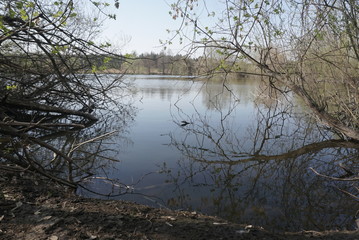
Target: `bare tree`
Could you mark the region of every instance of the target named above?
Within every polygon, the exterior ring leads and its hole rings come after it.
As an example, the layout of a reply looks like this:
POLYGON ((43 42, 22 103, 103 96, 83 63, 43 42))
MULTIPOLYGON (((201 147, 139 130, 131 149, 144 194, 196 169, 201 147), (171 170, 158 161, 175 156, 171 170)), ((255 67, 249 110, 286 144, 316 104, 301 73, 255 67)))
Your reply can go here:
POLYGON ((246 74, 252 74, 261 75, 271 87, 281 90, 286 95, 289 89, 302 99, 319 121, 343 139, 359 141, 359 118, 358 105, 359 97, 358 76, 359 6, 357 1, 353 0, 335 1, 337 0, 315 1, 270 0, 252 1, 243 0, 235 1, 224 0, 221 10, 211 8, 205 1, 195 0, 178 0, 172 7, 172 17, 183 21, 182 27, 177 33, 182 39, 186 34, 185 28, 192 28, 194 35, 186 36, 192 41, 190 53, 204 49, 204 53, 214 52, 221 57, 216 69, 228 72, 242 72, 246 74), (236 67, 238 61, 244 61, 256 67, 255 71, 248 72, 236 67))
MULTIPOLYGON (((33 158, 32 150, 39 147, 56 155, 56 161, 50 162, 59 166, 64 163, 70 168, 74 168, 75 164, 72 157, 76 149, 68 149, 66 153, 54 143, 54 139, 90 126, 99 119, 94 111, 110 105, 112 109, 117 109, 122 119, 128 119, 133 114, 129 105, 113 100, 114 95, 110 93, 116 89, 117 95, 121 95, 119 91, 127 86, 122 80, 121 76, 103 77, 98 74, 99 70, 104 70, 107 62, 111 61, 124 62, 126 58, 106 51, 107 43, 102 44, 94 39, 100 27, 99 19, 104 13, 106 4, 96 2, 52 1, 5 0, 0 3, 0 112, 0 132, 1 146, 3 150, 0 154, 1 159, 0 168, 9 170, 34 171, 72 187, 76 187, 72 174, 68 174, 67 179, 50 174, 42 163, 33 158), (92 6, 97 13, 87 14, 84 8, 92 6), (60 159, 63 163, 56 163, 60 159)), ((78 164, 76 169, 82 169, 78 164)), ((119 2, 115 1, 117 8, 119 2)))

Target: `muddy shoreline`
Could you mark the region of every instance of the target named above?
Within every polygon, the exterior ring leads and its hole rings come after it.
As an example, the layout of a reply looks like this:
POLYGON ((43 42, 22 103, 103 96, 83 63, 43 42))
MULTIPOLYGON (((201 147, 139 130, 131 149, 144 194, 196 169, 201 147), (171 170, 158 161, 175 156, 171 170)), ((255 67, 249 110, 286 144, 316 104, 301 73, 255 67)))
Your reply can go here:
POLYGON ((264 229, 259 226, 246 225, 233 223, 213 216, 207 216, 196 212, 176 211, 154 208, 134 203, 116 200, 104 200, 83 198, 48 180, 35 178, 31 175, 20 173, 15 176, 13 173, 1 172, 0 183, 1 190, 0 209, 0 239, 49 239, 53 240, 68 239, 192 239, 328 239, 359 239, 359 231, 331 231, 321 232, 311 231, 275 233, 269 229, 264 229))

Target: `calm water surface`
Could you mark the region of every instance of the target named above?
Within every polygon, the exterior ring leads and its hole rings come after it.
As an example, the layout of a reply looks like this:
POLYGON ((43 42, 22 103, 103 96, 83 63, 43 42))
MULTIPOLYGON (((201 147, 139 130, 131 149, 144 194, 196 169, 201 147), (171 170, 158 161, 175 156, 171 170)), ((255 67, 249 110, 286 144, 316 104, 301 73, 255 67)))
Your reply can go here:
MULTIPOLYGON (((335 176, 343 174, 337 164, 341 163, 350 168, 357 168, 358 149, 337 145, 324 130, 318 130, 317 125, 304 110, 302 104, 293 97, 284 98, 271 92, 260 84, 258 80, 244 79, 225 84, 219 80, 209 82, 159 76, 128 76, 127 80, 134 84, 133 103, 138 109, 137 114, 129 128, 108 140, 114 156, 120 161, 98 172, 98 177, 106 177, 116 179, 118 184, 114 186, 105 181, 95 180, 85 183, 88 188, 106 194, 128 193, 117 198, 154 206, 197 211, 212 215, 217 215, 235 222, 258 225, 280 231, 297 230, 350 229, 354 228, 355 214, 358 209, 358 203, 337 189, 352 191, 350 184, 330 181, 315 175, 309 168, 313 168, 324 174, 335 176), (182 120, 189 123, 183 127, 182 120)), ((79 193, 88 196, 95 196, 81 189, 79 193)), ((115 128, 115 122, 110 122, 115 128)))

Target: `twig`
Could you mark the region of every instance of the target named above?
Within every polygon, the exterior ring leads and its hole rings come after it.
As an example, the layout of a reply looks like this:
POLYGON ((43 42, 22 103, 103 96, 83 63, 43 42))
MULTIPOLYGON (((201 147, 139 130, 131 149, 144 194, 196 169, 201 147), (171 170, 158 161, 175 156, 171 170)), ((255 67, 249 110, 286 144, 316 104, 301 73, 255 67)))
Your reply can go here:
POLYGON ((325 175, 319 173, 311 167, 308 168, 311 170, 317 175, 321 177, 322 177, 333 180, 338 181, 359 181, 359 177, 349 178, 341 178, 333 177, 325 175))
POLYGON ((348 195, 356 200, 359 200, 359 197, 354 195, 354 194, 351 193, 342 189, 338 188, 337 189, 342 192, 343 192, 343 193, 348 195))
POLYGON ((116 130, 108 133, 106 133, 104 134, 93 138, 86 141, 80 143, 76 146, 69 151, 72 152, 79 148, 79 147, 83 145, 97 140, 100 139, 104 138, 117 132, 119 131, 116 130))

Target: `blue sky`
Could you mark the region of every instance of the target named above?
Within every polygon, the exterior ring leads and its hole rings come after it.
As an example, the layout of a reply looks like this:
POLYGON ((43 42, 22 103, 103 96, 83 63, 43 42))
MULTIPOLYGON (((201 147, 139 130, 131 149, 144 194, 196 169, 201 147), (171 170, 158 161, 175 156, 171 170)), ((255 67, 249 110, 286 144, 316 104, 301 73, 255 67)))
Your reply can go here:
MULTIPOLYGON (((105 22, 103 35, 105 39, 116 45, 121 49, 121 53, 130 53, 134 51, 138 53, 160 52, 163 48, 161 45, 159 40, 168 40, 172 36, 166 31, 167 29, 176 30, 180 25, 181 19, 173 20, 168 12, 171 11, 170 4, 177 1, 173 0, 120 0, 120 8, 116 10, 113 6, 113 12, 117 15, 117 20, 108 20, 105 22)), ((169 48, 172 54, 177 54, 184 46, 177 43, 180 41, 175 40, 169 48)), ((208 8, 218 9, 219 3, 221 1, 215 0, 206 2, 208 8)), ((203 15, 207 15, 206 11, 203 15)))
MULTIPOLYGON (((168 3, 164 0, 120 0, 120 8, 112 11, 117 15, 117 20, 108 20, 105 22, 103 36, 107 39, 116 44, 121 48, 123 52, 128 53, 135 51, 138 53, 151 52, 159 52, 163 49, 158 39, 167 40, 170 36, 165 29, 175 30, 179 25, 180 21, 174 21, 169 14, 170 9, 169 2, 168 3)), ((180 46, 174 43, 173 51, 179 50, 180 46)))

